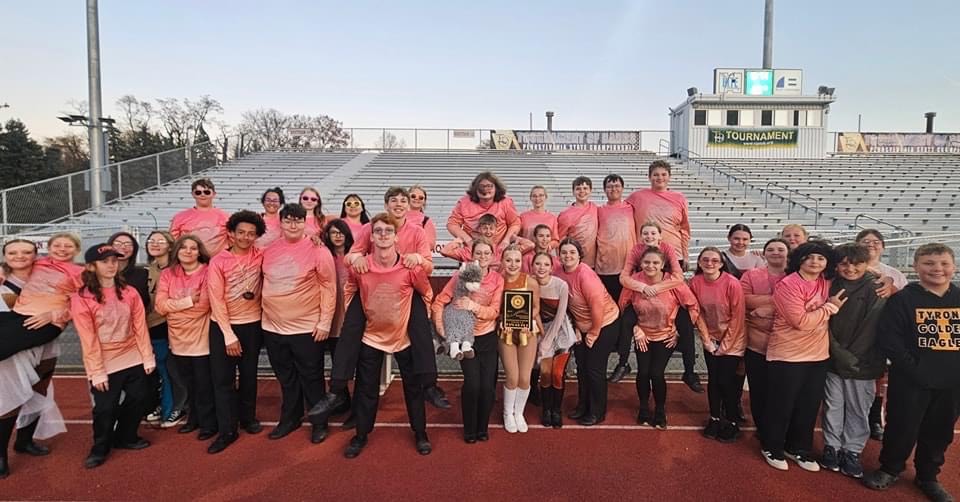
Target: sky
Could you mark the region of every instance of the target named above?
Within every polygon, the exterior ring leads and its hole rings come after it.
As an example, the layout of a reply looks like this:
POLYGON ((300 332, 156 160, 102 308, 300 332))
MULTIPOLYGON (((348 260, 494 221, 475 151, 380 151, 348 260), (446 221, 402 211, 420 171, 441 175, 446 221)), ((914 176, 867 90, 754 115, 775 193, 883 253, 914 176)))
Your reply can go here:
MULTIPOLYGON (((129 93, 144 101, 170 97, 195 99, 205 93, 222 102, 225 122, 237 124, 243 111, 272 107, 286 113, 327 114, 349 127, 491 128, 527 129, 532 112, 536 129, 545 128, 544 110, 555 111, 555 129, 668 130, 668 108, 684 101, 688 86, 711 91, 713 68, 760 67, 762 50, 763 0, 551 1, 406 1, 170 0, 104 0, 99 2, 104 115, 118 115, 114 102, 129 93)), ((804 94, 815 93, 819 84, 837 88, 829 119, 829 130, 856 130, 859 113, 864 131, 923 131, 924 112, 937 111, 937 132, 960 132, 960 2, 953 0, 890 1, 780 0, 775 4, 774 67, 804 69, 804 94)), ((87 100, 85 1, 81 0, 0 0, 0 106, 0 122, 19 117, 36 137, 60 135, 68 129, 55 116, 70 111, 69 101, 87 100)))

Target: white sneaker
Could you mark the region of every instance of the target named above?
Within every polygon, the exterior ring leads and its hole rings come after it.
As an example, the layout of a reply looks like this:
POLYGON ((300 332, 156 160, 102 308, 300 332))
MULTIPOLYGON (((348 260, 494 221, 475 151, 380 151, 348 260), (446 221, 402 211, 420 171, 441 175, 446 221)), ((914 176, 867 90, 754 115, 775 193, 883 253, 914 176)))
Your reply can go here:
POLYGON ((760 450, 764 458, 769 465, 774 468, 781 471, 787 471, 789 468, 788 464, 785 459, 775 459, 770 452, 765 450, 760 450))
POLYGON ((784 455, 798 464, 803 469, 810 472, 819 472, 821 468, 818 462, 814 459, 805 454, 796 454, 785 451, 784 455))
POLYGON ((449 345, 449 354, 452 359, 459 360, 463 359, 460 347, 460 342, 451 342, 449 345))
POLYGON ((509 433, 514 433, 518 432, 517 422, 514 413, 517 394, 517 389, 508 389, 504 388, 503 397, 503 413, 504 429, 509 433))
POLYGON ((157 407, 155 410, 146 416, 146 420, 149 422, 158 422, 162 420, 161 408, 157 407))

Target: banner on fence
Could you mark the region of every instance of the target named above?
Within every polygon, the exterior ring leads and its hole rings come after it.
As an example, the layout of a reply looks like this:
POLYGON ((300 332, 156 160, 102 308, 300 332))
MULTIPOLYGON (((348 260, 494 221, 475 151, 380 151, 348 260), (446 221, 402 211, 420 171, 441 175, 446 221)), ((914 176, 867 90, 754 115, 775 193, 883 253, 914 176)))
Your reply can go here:
POLYGON ((640 131, 557 131, 535 130, 491 130, 491 139, 495 149, 502 150, 516 149, 529 150, 568 151, 617 151, 640 150, 640 131))
POLYGON ((798 130, 794 128, 757 129, 708 128, 708 147, 724 147, 757 148, 763 147, 772 148, 791 148, 797 146, 797 140, 798 130))
POLYGON ((837 152, 843 153, 960 153, 960 134, 916 133, 878 133, 838 132, 837 137, 837 152))

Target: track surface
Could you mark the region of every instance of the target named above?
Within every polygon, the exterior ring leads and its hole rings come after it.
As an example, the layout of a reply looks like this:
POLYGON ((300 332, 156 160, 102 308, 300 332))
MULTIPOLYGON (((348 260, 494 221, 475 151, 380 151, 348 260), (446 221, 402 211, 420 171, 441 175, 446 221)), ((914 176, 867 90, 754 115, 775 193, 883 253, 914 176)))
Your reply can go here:
MULTIPOLYGON (((376 429, 360 457, 346 461, 341 453, 353 435, 332 424, 330 437, 321 445, 310 445, 308 426, 277 442, 265 438, 279 411, 279 389, 273 378, 260 380, 259 415, 266 429, 257 436, 244 435, 224 453, 208 456, 205 443, 189 435, 142 426, 140 434, 154 444, 143 451, 113 451, 105 466, 89 471, 81 466, 91 444, 89 396, 83 378, 57 378, 56 392, 70 431, 47 442, 54 453, 39 459, 10 452, 12 476, 0 482, 0 499, 31 500, 325 500, 495 500, 513 498, 523 500, 693 500, 918 500, 922 496, 912 485, 912 466, 895 487, 882 494, 867 490, 856 481, 831 472, 807 473, 792 463, 789 472, 778 472, 767 466, 758 453, 759 444, 749 429, 737 443, 727 445, 703 438, 698 431, 707 415, 706 396, 691 393, 684 385, 671 381, 667 410, 670 429, 663 432, 635 425, 636 396, 632 382, 611 385, 608 417, 603 425, 585 429, 567 424, 561 431, 540 429, 537 408, 528 405, 526 416, 532 430, 526 434, 508 434, 500 428, 499 406, 493 413, 490 442, 468 445, 462 442, 457 398, 459 381, 441 381, 455 407, 449 410, 426 409, 434 453, 423 458, 414 452, 412 434, 407 425, 400 387, 396 382, 382 398, 376 429)), ((941 480, 953 494, 960 495, 960 454, 956 445, 949 452, 941 480)), ((879 443, 871 440, 863 457, 866 468, 876 468, 879 443)), ((575 405, 575 390, 566 396, 565 411, 575 405)))

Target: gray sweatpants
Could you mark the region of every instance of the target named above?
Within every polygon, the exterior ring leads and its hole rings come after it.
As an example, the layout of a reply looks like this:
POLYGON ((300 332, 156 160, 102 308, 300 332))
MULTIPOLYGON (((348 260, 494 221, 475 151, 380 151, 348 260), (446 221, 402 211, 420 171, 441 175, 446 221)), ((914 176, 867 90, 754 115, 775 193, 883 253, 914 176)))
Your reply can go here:
POLYGON ((824 396, 824 401, 822 422, 825 445, 855 453, 861 453, 870 435, 868 415, 875 396, 875 380, 844 379, 831 372, 827 372, 824 396))

